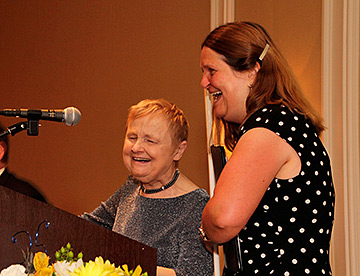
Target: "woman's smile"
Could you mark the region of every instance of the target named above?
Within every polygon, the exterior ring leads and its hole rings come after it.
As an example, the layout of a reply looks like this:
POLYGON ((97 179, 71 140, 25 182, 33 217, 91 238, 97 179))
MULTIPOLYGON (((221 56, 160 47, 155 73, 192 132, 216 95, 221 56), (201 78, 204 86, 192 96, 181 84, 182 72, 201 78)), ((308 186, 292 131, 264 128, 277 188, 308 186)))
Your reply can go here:
POLYGON ((217 104, 215 103, 218 102, 221 98, 222 97, 222 93, 221 91, 217 91, 217 92, 210 93, 209 91, 209 93, 212 98, 213 102, 213 104, 217 104))
POLYGON ((132 157, 132 158, 135 162, 146 163, 150 162, 151 160, 147 158, 136 157, 132 157))

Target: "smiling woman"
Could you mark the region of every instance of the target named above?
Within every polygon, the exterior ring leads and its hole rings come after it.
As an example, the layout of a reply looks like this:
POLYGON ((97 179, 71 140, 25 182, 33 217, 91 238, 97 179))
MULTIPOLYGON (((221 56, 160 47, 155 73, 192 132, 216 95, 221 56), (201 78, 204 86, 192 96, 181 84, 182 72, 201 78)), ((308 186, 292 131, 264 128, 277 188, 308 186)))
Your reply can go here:
MULTIPOLYGON (((169 126, 169 120, 165 115, 158 111, 153 114, 149 114, 138 118, 134 118, 135 108, 130 110, 130 118, 128 122, 123 151, 124 164, 132 175, 138 180, 142 182, 143 186, 147 189, 151 189, 163 187, 171 179, 175 172, 176 162, 180 160, 187 146, 187 130, 186 137, 183 137, 179 140, 174 137, 173 132, 169 126)), ((186 120, 184 124, 188 128, 186 120)), ((193 189, 189 186, 189 192, 193 189)))
POLYGON ((321 117, 316 113, 305 97, 285 58, 264 27, 256 23, 243 21, 225 24, 213 30, 206 38, 201 47, 201 66, 203 73, 201 84, 214 98, 213 109, 214 113, 221 121, 224 131, 221 141, 232 154, 220 174, 212 197, 204 208, 202 219, 201 235, 208 243, 223 244, 238 236, 239 240, 239 251, 233 252, 235 256, 242 256, 238 260, 240 266, 228 267, 226 263, 223 276, 246 275, 331 275, 331 268, 329 264, 329 245, 334 217, 334 206, 335 198, 330 159, 319 137, 324 128, 321 117))
POLYGON ((182 111, 174 105, 163 99, 157 100, 144 100, 130 108, 126 128, 125 142, 123 148, 123 161, 130 173, 126 183, 119 188, 110 198, 91 213, 85 213, 82 217, 128 237, 148 245, 158 250, 157 275, 202 275, 207 276, 213 274, 213 266, 212 255, 207 251, 199 239, 198 230, 200 224, 202 211, 209 198, 207 192, 196 185, 182 173, 178 170, 178 163, 186 150, 188 137, 189 125, 182 111))

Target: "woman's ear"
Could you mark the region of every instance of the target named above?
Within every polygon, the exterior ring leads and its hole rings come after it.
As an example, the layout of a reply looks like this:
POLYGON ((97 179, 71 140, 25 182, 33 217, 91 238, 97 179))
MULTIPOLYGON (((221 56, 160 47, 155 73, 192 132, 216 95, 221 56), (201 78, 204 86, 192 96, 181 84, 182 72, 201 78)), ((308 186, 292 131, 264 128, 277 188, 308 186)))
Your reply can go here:
POLYGON ((1 161, 3 158, 4 157, 6 148, 5 147, 4 142, 0 141, 0 163, 2 163, 1 161))
POLYGON ((261 68, 259 63, 257 61, 256 64, 253 68, 248 71, 249 72, 248 77, 250 80, 252 84, 255 80, 258 72, 259 72, 260 68, 261 68))
POLYGON ((183 141, 179 144, 178 144, 177 148, 175 150, 174 161, 178 161, 182 158, 183 154, 185 151, 187 147, 187 141, 183 141))

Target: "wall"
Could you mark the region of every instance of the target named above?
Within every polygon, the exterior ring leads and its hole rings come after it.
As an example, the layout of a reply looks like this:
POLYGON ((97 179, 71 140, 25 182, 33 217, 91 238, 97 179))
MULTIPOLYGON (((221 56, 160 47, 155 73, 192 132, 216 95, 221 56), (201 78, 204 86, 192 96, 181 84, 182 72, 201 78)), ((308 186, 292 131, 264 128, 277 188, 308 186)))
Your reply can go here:
POLYGON ((295 74, 299 81, 304 93, 315 109, 320 113, 322 112, 321 99, 321 32, 322 4, 322 0, 315 0, 311 1, 311 8, 309 10, 308 1, 304 0, 289 1, 285 0, 271 0, 267 1, 257 0, 248 1, 244 0, 237 0, 235 3, 235 16, 236 20, 254 21, 265 27, 288 61, 295 74))
MULTIPOLYGON (((207 189, 208 182, 203 92, 199 85, 201 74, 199 67, 200 44, 209 31, 210 6, 207 0, 191 1, 119 1, 115 0, 103 1, 45 1, 30 0, 26 1, 0 1, 0 34, 1 40, 0 61, 0 94, 2 99, 0 108, 63 108, 75 105, 82 113, 82 119, 78 125, 71 127, 58 123, 42 121, 39 136, 31 137, 22 132, 10 138, 10 169, 19 176, 31 181, 42 191, 53 205, 75 214, 90 211, 114 192, 126 180, 127 172, 122 162, 122 150, 125 122, 128 108, 142 99, 163 97, 175 103, 184 110, 190 122, 189 147, 180 163, 180 169, 198 185, 207 189)), ((1 117, 0 121, 7 127, 21 121, 21 119, 1 117)))

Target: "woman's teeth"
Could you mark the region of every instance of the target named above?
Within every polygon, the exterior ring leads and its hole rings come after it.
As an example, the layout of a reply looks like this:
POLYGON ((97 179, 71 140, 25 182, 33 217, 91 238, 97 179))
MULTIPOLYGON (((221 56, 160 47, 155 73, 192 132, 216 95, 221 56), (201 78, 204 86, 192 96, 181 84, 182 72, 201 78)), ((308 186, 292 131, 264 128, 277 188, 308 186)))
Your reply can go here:
POLYGON ((214 100, 217 100, 222 94, 223 93, 219 91, 211 94, 214 100))
POLYGON ((148 162, 151 160, 143 158, 138 158, 134 157, 133 160, 141 162, 148 162))

